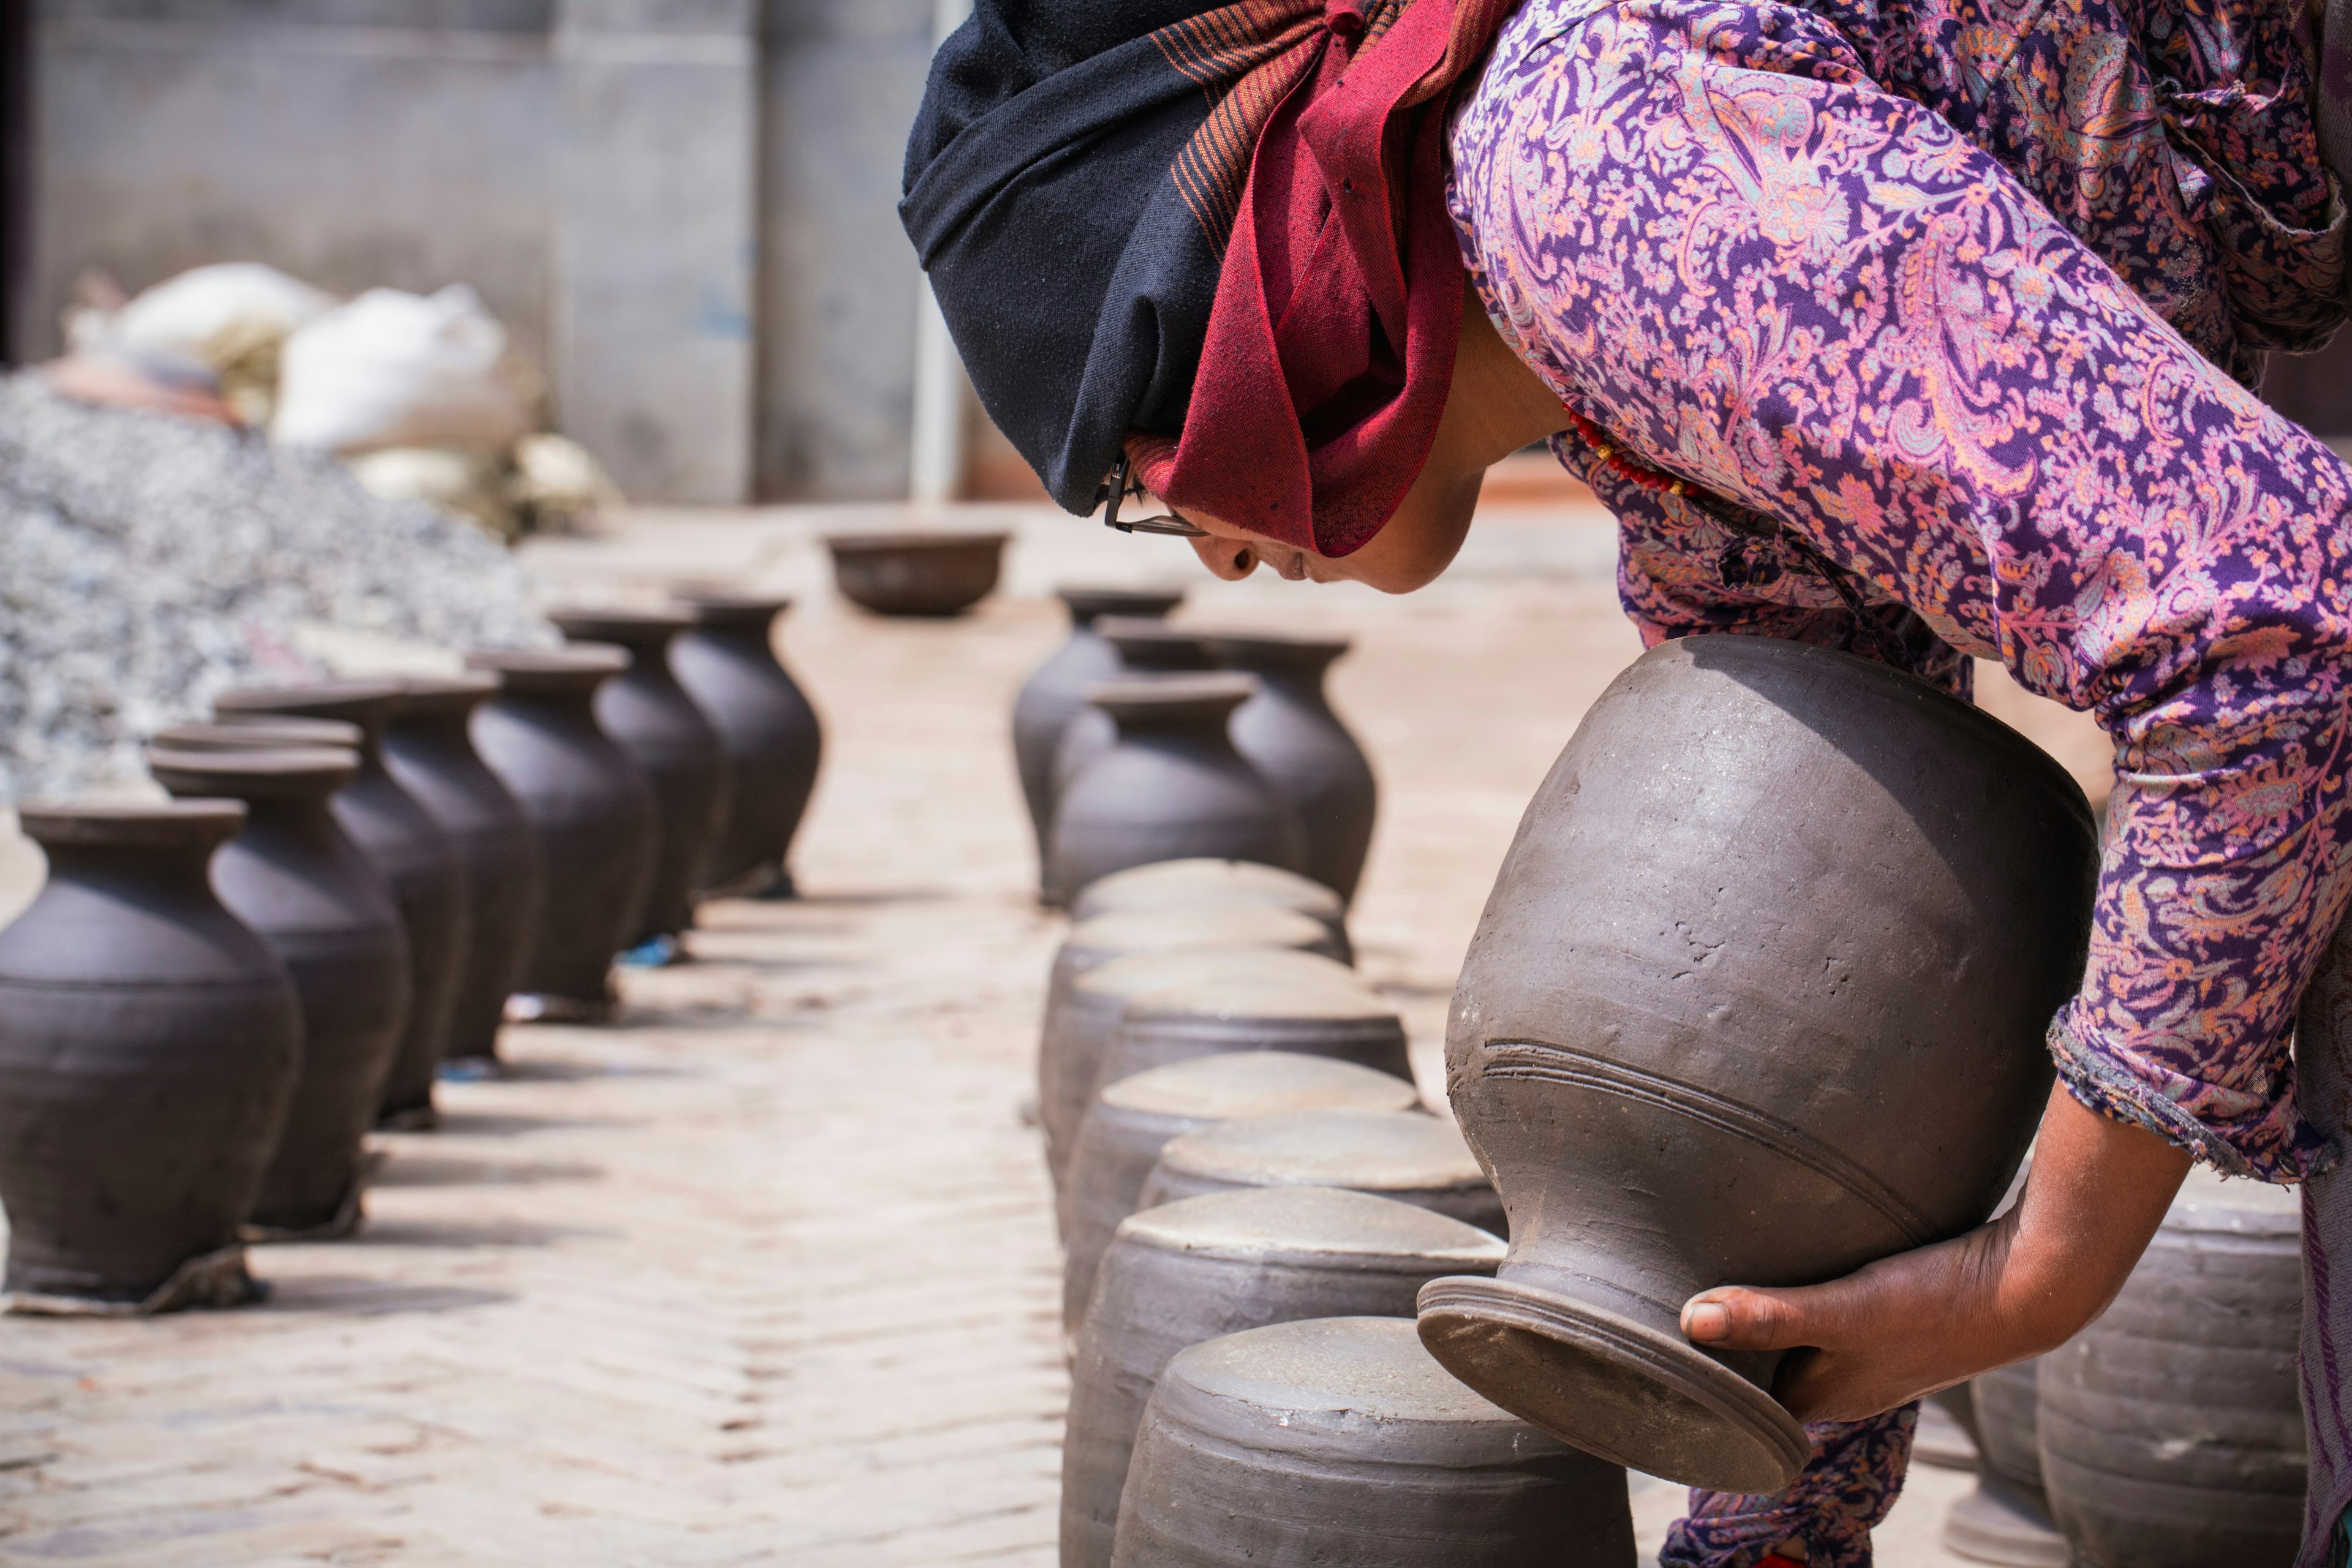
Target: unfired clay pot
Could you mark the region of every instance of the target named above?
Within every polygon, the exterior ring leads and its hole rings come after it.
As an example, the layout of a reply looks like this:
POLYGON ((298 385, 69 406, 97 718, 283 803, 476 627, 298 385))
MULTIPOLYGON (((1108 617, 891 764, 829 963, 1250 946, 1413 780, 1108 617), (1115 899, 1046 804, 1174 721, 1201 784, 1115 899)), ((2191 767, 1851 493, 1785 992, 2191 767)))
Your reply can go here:
POLYGON ((210 878, 223 903, 271 949, 289 974, 302 1016, 299 1067, 278 1140, 251 1206, 251 1233, 262 1239, 326 1238, 350 1234, 361 1221, 362 1140, 373 1121, 404 1032, 410 987, 408 948, 399 910, 387 882, 334 819, 329 799, 356 778, 360 763, 354 752, 325 749, 204 752, 155 749, 147 753, 150 771, 173 796, 241 799, 248 810, 242 830, 214 856, 210 878))
POLYGON ((1118 654, 1094 628, 1103 616, 1161 617, 1181 602, 1182 592, 1066 587, 1056 593, 1070 615, 1070 636, 1032 672, 1016 697, 1013 715, 1013 742, 1018 772, 1037 844, 1041 874, 1050 836, 1055 759, 1065 730, 1086 708, 1085 690, 1094 683, 1118 674, 1123 667, 1118 654))
POLYGON ((245 811, 236 801, 188 801, 159 805, 24 807, 19 826, 47 855, 47 879, 31 906, 0 935, 0 1194, 9 1223, 5 1288, 17 1310, 125 1313, 238 1303, 253 1296, 236 1237, 282 1129, 301 1049, 297 1000, 282 963, 215 894, 206 869, 216 849, 242 827, 245 811))
POLYGON ((1349 639, 1219 633, 1203 640, 1219 665, 1255 676, 1259 690, 1232 717, 1231 734, 1237 751, 1273 782, 1297 816, 1305 841, 1304 873, 1352 901, 1370 847, 1377 806, 1377 784, 1363 750, 1331 708, 1324 689, 1325 671, 1351 647, 1349 639))
POLYGON ((1977 1489, 1955 1502, 1946 1518, 1943 1544, 1959 1556, 2008 1568, 2069 1568, 2070 1551, 2049 1517, 2038 1452, 2038 1359, 1982 1374, 1961 1387, 1971 1397, 1979 1462, 1977 1489))
POLYGON ((1291 1321, 1225 1336, 1181 1352, 1168 1363, 1149 1402, 1130 1465, 1111 1560, 1116 1568, 1634 1568, 1636 1553, 1623 1470, 1549 1438, 1458 1384, 1425 1352, 1407 1319, 1360 1317, 1291 1321))
POLYGON ((1279 1050, 1254 1050, 1198 1058, 1130 1075, 1107 1086, 1094 1100, 1080 1126, 1059 1201, 1066 1250, 1064 1322, 1074 1330, 1083 1319, 1093 1290, 1097 1264, 1120 1222, 1135 1210, 1144 1184, 1168 1142, 1220 1121, 1296 1110, 1337 1110, 1409 1111, 1420 1110, 1418 1092, 1409 1079, 1345 1060, 1279 1050))
POLYGON ((667 657, 674 639, 691 624, 683 612, 611 609, 557 610, 549 616, 573 645, 621 647, 630 654, 629 668, 596 689, 593 708, 599 725, 640 769, 654 793, 659 823, 652 879, 632 944, 677 937, 692 925, 694 896, 702 886, 729 805, 730 767, 719 733, 672 673, 667 657))
POLYGON ((1511 1208, 1512 1253, 1495 1280, 1435 1281, 1423 1295, 1422 1330, 1437 1358, 1490 1397, 1586 1449, 1685 1484, 1756 1494, 1786 1486, 1810 1451, 1800 1424, 1769 1395, 1778 1355, 1697 1350, 1680 1332, 1679 1309, 1694 1292, 1723 1282, 1789 1286, 1838 1278, 1874 1259, 1968 1231, 1993 1211, 2036 1128, 2052 1077, 2043 1032, 2081 976, 2096 861, 2091 816, 2078 786, 2048 755, 1986 714, 1894 670, 1816 647, 1760 638, 1703 636, 1664 644, 1639 658, 1596 702, 1528 809, 1458 980, 1449 1033, 1447 1085, 1464 1130, 1511 1208))
POLYGON ((1432 1210, 1498 1235, 1504 1234, 1504 1207, 1456 1130, 1426 1113, 1316 1110, 1227 1120, 1177 1138, 1166 1144, 1137 1202, 1138 1210, 1211 1192, 1265 1186, 1329 1186, 1368 1192, 1432 1210))
POLYGON ((1060 1543, 1061 1568, 1104 1568, 1110 1561, 1120 1499, 1141 1414, 1170 1359, 1192 1344, 1273 1323, 1328 1317, 1409 1317, 1419 1285, 1440 1275, 1492 1271, 1505 1250, 1500 1238, 1423 1209, 1360 1193, 1318 1187, 1218 1193, 1145 1211, 1122 1224, 1103 1260, 1097 1294, 1078 1336, 1063 1458, 1060 1543))
POLYGON ((1000 574, 1003 548, 1009 536, 1002 533, 899 531, 828 536, 825 542, 833 559, 835 584, 843 596, 876 614, 895 616, 940 617, 960 615, 994 589, 1000 574))
POLYGON ((704 874, 704 890, 714 894, 785 896, 793 890, 787 856, 816 782, 823 750, 819 717, 774 650, 774 625, 792 603, 786 598, 690 589, 678 595, 694 623, 670 644, 669 667, 677 681, 717 731, 728 763, 724 817, 704 874))
POLYGON ((469 665, 499 675, 500 693, 475 711, 470 732, 478 752, 520 804, 537 837, 544 876, 541 916, 511 1011, 519 1016, 587 1022, 610 1017, 615 1000, 609 975, 613 960, 640 928, 653 874, 659 826, 655 796, 642 772, 598 725, 593 704, 597 689, 627 668, 629 655, 620 648, 575 646, 562 649, 481 652, 467 656, 469 665))
POLYGON ((538 840, 520 804, 475 751, 469 733, 473 713, 500 689, 496 677, 479 674, 447 678, 416 678, 403 682, 405 700, 388 726, 383 743, 386 767, 448 836, 465 863, 469 900, 468 941, 444 1059, 493 1060, 507 997, 519 988, 541 916, 543 874, 538 840))
POLYGON ((1304 856, 1296 817, 1267 780, 1235 752, 1226 731, 1230 715, 1255 689, 1248 677, 1213 673, 1122 678, 1090 689, 1088 700, 1118 725, 1118 742, 1079 770, 1058 795, 1046 880, 1053 900, 1066 903, 1088 883, 1104 875, 1156 861, 1203 857, 1254 860, 1297 871, 1304 856))
POLYGON ((331 803, 336 820, 383 877, 393 892, 409 943, 413 980, 406 1025, 386 1083, 378 1120, 392 1127, 428 1127, 436 1121, 432 1096, 435 1073, 446 1054, 471 938, 471 890, 464 858, 446 831, 387 768, 383 752, 383 735, 405 699, 395 682, 338 679, 296 686, 236 689, 215 698, 215 714, 230 725, 254 719, 302 718, 350 723, 361 731, 359 774, 331 803))
POLYGON ((1333 889, 1301 874, 1256 862, 1213 858, 1188 858, 1143 865, 1095 879, 1078 893, 1069 908, 1074 920, 1084 921, 1103 913, 1155 911, 1235 904, 1270 905, 1307 914, 1328 925, 1339 945, 1341 961, 1351 962, 1345 922, 1346 908, 1333 889))
POLYGON ((2298 1400, 2297 1347, 2302 1300, 2299 1200, 2294 1189, 2222 1179, 2202 1167, 2192 1171, 2158 1232, 2114 1303, 2101 1318, 2041 1362, 2038 1383, 2040 1456, 2052 1513, 2081 1568, 2284 1568, 2296 1561, 2306 1485, 2305 1437, 2298 1400))
MULTIPOLYGON (((1099 679, 1107 680, 1124 677, 1211 671, 1217 668, 1199 631, 1170 625, 1157 616, 1104 616, 1096 621, 1095 631, 1115 660, 1114 668, 1099 679)), ((1065 727, 1052 761, 1051 780, 1055 803, 1087 764, 1117 744, 1118 727, 1108 713, 1091 704, 1088 695, 1094 681, 1077 689, 1080 708, 1065 727)), ((1050 834, 1044 846, 1050 856, 1050 834)))

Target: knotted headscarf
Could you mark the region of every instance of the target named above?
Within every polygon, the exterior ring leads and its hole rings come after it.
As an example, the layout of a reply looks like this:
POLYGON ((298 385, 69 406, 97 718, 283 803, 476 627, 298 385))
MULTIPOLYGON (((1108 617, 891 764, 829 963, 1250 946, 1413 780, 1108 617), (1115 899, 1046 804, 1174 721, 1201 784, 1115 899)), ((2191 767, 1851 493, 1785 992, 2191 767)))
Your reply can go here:
POLYGON ((902 216, 985 407, 1068 510, 1086 512, 1134 432, 1145 481, 1166 500, 1328 555, 1352 552, 1385 523, 1424 462, 1446 399, 1463 301, 1463 268, 1444 204, 1445 110, 1453 87, 1481 58, 1515 0, 1242 0, 1210 9, 1186 0, 986 0, 940 50, 909 146, 902 216))

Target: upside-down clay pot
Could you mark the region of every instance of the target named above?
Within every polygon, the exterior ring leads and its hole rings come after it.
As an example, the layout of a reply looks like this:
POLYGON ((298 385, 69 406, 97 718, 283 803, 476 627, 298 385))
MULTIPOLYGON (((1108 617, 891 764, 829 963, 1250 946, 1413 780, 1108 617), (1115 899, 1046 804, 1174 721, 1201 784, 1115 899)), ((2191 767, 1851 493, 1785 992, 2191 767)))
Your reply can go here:
POLYGON ((500 677, 500 693, 477 710, 470 727, 476 751, 520 805, 537 839, 543 873, 541 914, 511 1011, 520 1016, 592 1021, 609 1017, 614 1003, 610 965, 640 928, 654 870, 659 824, 656 797, 642 771, 600 726, 593 705, 596 689, 627 668, 629 655, 621 648, 575 646, 562 649, 476 652, 467 663, 500 677))
POLYGON ((1498 1235, 1506 1234, 1504 1206, 1457 1131, 1440 1119, 1416 1111, 1309 1110, 1226 1120, 1176 1138, 1165 1145, 1136 1203, 1139 1210, 1212 1192, 1254 1187, 1326 1186, 1368 1192, 1439 1213, 1498 1235))
POLYGON ((1075 921, 1113 912, 1147 912, 1229 905, 1264 905, 1292 910, 1320 921, 1330 929, 1339 944, 1341 962, 1352 962, 1345 922, 1346 910, 1336 891, 1303 875, 1257 862, 1211 858, 1189 858, 1143 865, 1099 878, 1079 891, 1069 907, 1075 921))
POLYGON ((1326 926, 1295 911, 1265 906, 1224 906, 1149 914, 1114 914, 1076 923, 1058 950, 1049 974, 1039 1050, 1039 1110, 1050 1169, 1059 1171, 1095 1081, 1100 1053, 1116 1026, 1125 993, 1109 989, 1082 1000, 1074 990, 1078 980, 1095 969, 1122 958, 1230 950, 1281 951, 1318 956, 1328 963, 1335 943, 1326 926))
POLYGON ((1060 1568, 1104 1568, 1110 1561, 1120 1499, 1142 1411, 1171 1358, 1193 1344, 1274 1323, 1328 1317, 1410 1317, 1418 1287, 1433 1277, 1493 1270, 1505 1250, 1499 1238, 1439 1215, 1365 1194, 1318 1187, 1216 1193, 1146 1211, 1121 1224, 1102 1262, 1097 1290, 1078 1335, 1063 1458, 1060 1568))
POLYGON ((236 1236, 281 1131, 301 1047, 296 998, 283 963, 215 894, 206 869, 216 849, 243 826, 244 808, 230 800, 152 805, 25 807, 19 826, 47 855, 47 879, 31 906, 0 935, 0 1194, 9 1223, 5 1288, 17 1310, 123 1313, 238 1303, 253 1296, 236 1236))
POLYGON ((625 647, 631 657, 629 668, 596 689, 593 710, 600 726, 642 771, 655 795, 658 822, 654 869, 633 943, 679 936, 692 922, 694 896, 701 887, 729 804, 730 768, 719 734, 670 670, 668 653, 673 641, 691 622, 677 611, 557 610, 549 616, 572 644, 625 647))
MULTIPOLYGON (((1155 616, 1105 616, 1095 621, 1095 633, 1115 659, 1115 668, 1099 679, 1106 680, 1125 677, 1213 671, 1216 667, 1199 631, 1171 625, 1155 616)), ((1079 709, 1065 727, 1051 764, 1051 789, 1057 808, 1061 795, 1087 763, 1112 749, 1118 739, 1118 727, 1108 714, 1092 704, 1088 694, 1096 681, 1078 688, 1079 709)), ((1042 847, 1050 855, 1050 832, 1042 847)))
POLYGON ((1499 875, 1457 984, 1448 1036, 1448 1089, 1459 1122, 1509 1207, 1512 1252, 1494 1280, 1436 1281, 1423 1293, 1421 1330, 1438 1359, 1491 1398, 1585 1449, 1684 1484, 1746 1493, 1774 1492, 1794 1478, 1810 1450, 1801 1425, 1769 1395, 1778 1354, 1701 1351, 1681 1334, 1678 1311, 1694 1292, 1726 1282, 1786 1287, 1839 1278, 1874 1259, 1964 1233, 1993 1211, 2035 1131, 2052 1076, 2042 1034, 2082 974, 2096 862, 2091 815, 2078 786, 2044 752, 1979 710, 1889 668, 1796 642, 1712 635, 1665 643, 1638 658, 1594 704, 1529 806, 1499 875))
POLYGON ((774 623, 791 605, 788 598, 694 590, 678 594, 693 623, 670 645, 669 668, 677 680, 717 731, 727 763, 726 809, 702 879, 704 890, 714 893, 781 895, 792 889, 788 853, 813 792, 823 752, 819 717, 774 650, 774 623))
POLYGON ((478 675, 412 679, 403 682, 405 702, 394 715, 383 742, 385 765, 449 837, 466 866, 469 903, 467 948, 461 973, 444 1059, 493 1060, 507 997, 519 989, 541 916, 543 871, 537 837, 521 806, 476 751, 470 736, 471 716, 500 689, 496 677, 478 675))
POLYGON ((405 700, 397 682, 340 680, 293 686, 232 689, 215 698, 215 714, 230 726, 256 718, 303 718, 349 723, 359 729, 360 773, 331 802, 335 819, 390 885, 408 941, 413 980, 406 1025, 387 1079, 378 1119, 394 1127, 427 1127, 436 1120, 432 1096, 436 1071, 446 1054, 471 938, 471 892, 464 858, 446 831, 386 766, 382 746, 385 731, 405 700))
POLYGON ((1224 1336, 1178 1352, 1164 1368, 1147 1406, 1127 1479, 1111 1561, 1117 1568, 1634 1568, 1636 1552, 1623 1469, 1556 1442, 1461 1385, 1428 1355, 1406 1318, 1359 1317, 1289 1321, 1224 1336))
POLYGON ((1017 694, 1013 713, 1013 741, 1017 770, 1036 839, 1042 880, 1044 858, 1049 843, 1054 789, 1054 763, 1065 730, 1086 710, 1085 690, 1094 683, 1118 674, 1123 668, 1117 651, 1096 632, 1096 623, 1104 616, 1162 617, 1181 602, 1182 592, 1067 587, 1056 592, 1070 616, 1070 633, 1066 639, 1032 672, 1017 694))
POLYGON ((1123 678, 1091 688, 1088 700, 1118 724, 1118 742, 1071 776, 1058 795, 1046 878, 1053 900, 1065 904, 1096 878, 1156 861, 1205 857, 1251 860, 1297 871, 1303 855, 1296 816, 1266 779, 1237 753, 1226 731, 1230 715, 1255 689, 1250 678, 1223 673, 1123 678))
POLYGON ((362 1139, 373 1122, 405 1026, 411 973, 404 929, 389 884, 334 818, 330 797, 356 779, 360 764, 355 752, 326 749, 200 752, 155 748, 147 752, 150 772, 174 797, 241 799, 248 811, 243 828, 214 856, 210 878, 224 905, 258 935, 286 968, 298 1000, 301 1024, 300 1062, 277 1143, 249 1211, 252 1234, 266 1239, 326 1238, 350 1234, 360 1223, 362 1139))
POLYGON ((1278 1050, 1254 1050, 1193 1058, 1126 1077, 1103 1088, 1081 1122, 1059 1203, 1066 1245, 1064 1323, 1074 1331, 1085 1316, 1099 1261, 1119 1224, 1135 1211, 1145 1184, 1168 1142, 1220 1121, 1298 1110, 1410 1111, 1421 1109, 1417 1090, 1409 1079, 1345 1060, 1278 1050))
POLYGON ((829 536, 825 542, 833 560, 836 587, 843 596, 868 610, 886 616, 945 617, 961 614, 995 589, 1000 575, 1003 548, 1010 536, 1003 533, 898 531, 829 536))
POLYGON ((1236 750, 1272 781, 1297 816, 1305 843, 1304 873, 1352 901, 1369 849, 1377 810, 1377 786, 1369 760, 1329 703, 1323 685, 1327 669, 1351 647, 1349 639, 1222 633, 1205 637, 1205 647, 1221 666, 1255 676, 1259 690, 1234 714, 1230 730, 1236 750))
POLYGON ((1969 1560, 2016 1568, 2069 1568, 2070 1550, 2049 1517, 2039 1454, 2037 1376, 2040 1357, 1979 1375, 1961 1388, 1971 1399, 1978 1458, 1978 1487, 1954 1503, 1946 1519, 1943 1541, 1948 1549, 1969 1560))
POLYGON ((2297 1345, 2302 1306, 2300 1204, 2294 1190, 2249 1181, 2227 1182, 2202 1167, 2192 1171, 2131 1277, 2103 1316, 2041 1361, 2038 1382, 2040 1456, 2051 1511, 2081 1568, 2175 1568, 2225 1563, 2236 1568, 2286 1568, 2297 1560, 2306 1484, 2305 1438, 2298 1396, 2297 1345))

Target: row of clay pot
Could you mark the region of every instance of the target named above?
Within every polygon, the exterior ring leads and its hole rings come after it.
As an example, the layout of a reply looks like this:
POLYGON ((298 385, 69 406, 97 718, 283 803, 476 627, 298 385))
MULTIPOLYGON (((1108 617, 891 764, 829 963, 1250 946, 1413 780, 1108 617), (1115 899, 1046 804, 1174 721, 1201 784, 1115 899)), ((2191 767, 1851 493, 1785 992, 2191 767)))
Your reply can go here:
POLYGON ((1060 594, 1073 622, 1070 637, 1029 677, 1013 707, 1013 748, 1039 849, 1041 898, 1064 906, 1077 889, 1124 867, 1202 856, 1252 859, 1299 871, 1350 900, 1360 879, 1375 818, 1377 787, 1364 753, 1331 709, 1323 689, 1324 672, 1349 646, 1345 639, 1199 631, 1162 621, 1180 594, 1076 588, 1060 594), (1213 678, 1219 669, 1248 676, 1247 683, 1213 678))

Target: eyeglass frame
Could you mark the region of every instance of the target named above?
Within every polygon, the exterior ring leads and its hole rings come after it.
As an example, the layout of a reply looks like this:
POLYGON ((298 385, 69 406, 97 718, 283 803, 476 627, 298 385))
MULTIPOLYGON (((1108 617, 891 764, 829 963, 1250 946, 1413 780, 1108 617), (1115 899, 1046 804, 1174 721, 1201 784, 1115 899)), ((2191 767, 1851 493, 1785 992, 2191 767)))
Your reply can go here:
POLYGON ((1104 521, 1108 528, 1130 535, 1139 533, 1188 538, 1210 538, 1209 531, 1180 517, 1165 514, 1129 521, 1121 520, 1118 515, 1121 500, 1130 495, 1139 498, 1147 493, 1141 481, 1132 476, 1130 458, 1123 452, 1111 478, 1104 484, 1099 500, 1105 508, 1104 521))

